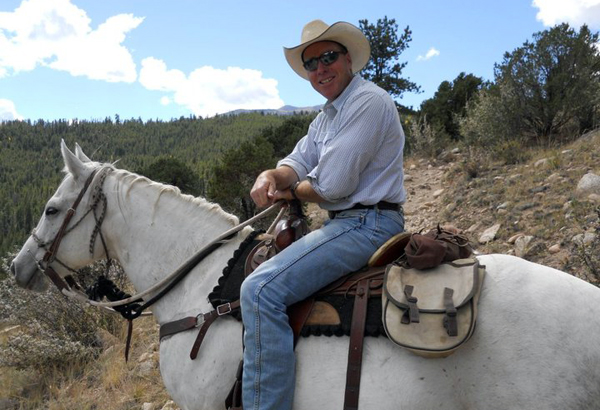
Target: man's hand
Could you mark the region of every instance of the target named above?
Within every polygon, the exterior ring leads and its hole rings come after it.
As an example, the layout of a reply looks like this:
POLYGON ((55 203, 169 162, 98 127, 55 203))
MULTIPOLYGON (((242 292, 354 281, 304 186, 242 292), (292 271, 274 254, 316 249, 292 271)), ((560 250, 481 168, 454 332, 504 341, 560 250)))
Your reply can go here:
POLYGON ((277 189, 277 184, 275 170, 268 170, 261 173, 257 178, 250 192, 251 197, 258 207, 265 207, 274 203, 275 193, 277 189))
MULTIPOLYGON (((287 166, 282 166, 278 168, 265 171, 258 176, 250 193, 251 197, 257 206, 262 208, 271 205, 275 202, 281 200, 285 200, 289 201, 295 199, 289 189, 294 182, 298 181, 298 177, 294 170, 287 166)), ((311 185, 308 181, 304 181, 296 187, 296 194, 298 198, 303 201, 319 203, 325 201, 313 189, 311 185)))
POLYGON ((298 176, 294 170, 286 165, 281 167, 264 171, 258 176, 250 193, 252 199, 258 207, 266 207, 281 199, 289 200, 293 199, 289 187, 298 180, 298 176))

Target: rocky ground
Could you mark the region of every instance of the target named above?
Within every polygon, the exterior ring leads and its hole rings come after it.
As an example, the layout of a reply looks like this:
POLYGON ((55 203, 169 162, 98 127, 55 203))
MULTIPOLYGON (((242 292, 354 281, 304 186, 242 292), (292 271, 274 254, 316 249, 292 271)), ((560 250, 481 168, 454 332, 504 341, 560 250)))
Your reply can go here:
MULTIPOLYGON (((407 158, 405 165, 405 187, 407 191, 407 201, 404 205, 407 232, 433 229, 437 224, 454 226, 469 238, 478 253, 502 253, 511 254, 568 272, 591 282, 599 284, 598 272, 600 268, 597 255, 600 250, 600 149, 600 131, 586 135, 570 145, 558 148, 532 151, 527 161, 507 166, 488 154, 480 154, 456 148, 443 153, 436 158, 407 158)), ((311 205, 307 210, 313 227, 318 227, 326 217, 326 213, 311 205)))

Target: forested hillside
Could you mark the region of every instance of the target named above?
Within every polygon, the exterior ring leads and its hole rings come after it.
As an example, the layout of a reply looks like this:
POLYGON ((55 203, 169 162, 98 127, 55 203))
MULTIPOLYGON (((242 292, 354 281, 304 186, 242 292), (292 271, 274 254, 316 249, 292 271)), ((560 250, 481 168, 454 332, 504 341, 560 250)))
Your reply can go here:
POLYGON ((271 135, 288 122, 307 117, 285 117, 254 113, 235 116, 223 116, 207 119, 193 117, 167 121, 120 120, 118 116, 100 121, 69 121, 61 120, 46 122, 41 120, 34 123, 27 121, 16 121, 0 123, 0 256, 4 256, 11 247, 22 243, 39 218, 44 204, 56 189, 62 177, 63 162, 60 156, 59 143, 63 138, 71 148, 77 142, 92 159, 104 162, 118 162, 117 167, 137 172, 148 168, 160 158, 172 158, 184 164, 201 180, 202 194, 206 193, 213 167, 219 165, 223 153, 237 148, 261 135, 271 135))

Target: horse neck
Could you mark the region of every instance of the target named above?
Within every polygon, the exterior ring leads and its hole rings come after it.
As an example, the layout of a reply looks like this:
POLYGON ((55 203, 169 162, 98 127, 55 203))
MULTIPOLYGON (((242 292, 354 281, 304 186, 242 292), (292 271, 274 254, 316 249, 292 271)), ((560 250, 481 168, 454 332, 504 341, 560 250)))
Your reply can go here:
MULTIPOLYGON (((107 214, 105 233, 109 248, 110 256, 118 260, 138 292, 144 291, 176 270, 180 265, 213 240, 237 224, 237 218, 224 212, 219 206, 202 199, 180 194, 178 189, 150 181, 145 178, 120 170, 114 172, 112 178, 106 180, 105 192, 111 192, 108 207, 112 211, 107 214)), ((210 308, 206 297, 215 285, 226 263, 249 231, 245 230, 200 263, 184 280, 151 308, 159 323, 183 316, 188 311, 198 313, 210 308)))

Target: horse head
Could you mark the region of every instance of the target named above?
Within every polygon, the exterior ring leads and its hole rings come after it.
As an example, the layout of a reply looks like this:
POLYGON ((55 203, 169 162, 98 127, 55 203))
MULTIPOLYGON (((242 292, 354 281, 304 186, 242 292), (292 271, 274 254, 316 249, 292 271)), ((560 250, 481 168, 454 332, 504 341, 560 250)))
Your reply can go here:
POLYGON ((21 250, 13 261, 10 268, 19 286, 36 291, 46 290, 48 283, 42 273, 50 266, 61 277, 67 276, 71 270, 79 269, 104 256, 104 250, 99 241, 93 239, 98 228, 97 214, 92 208, 102 208, 98 204, 98 191, 94 192, 94 187, 101 183, 103 171, 100 164, 90 160, 76 144, 75 154, 67 148, 66 144, 62 140, 61 151, 65 166, 64 171, 66 175, 55 193, 46 204, 40 220, 21 250))

